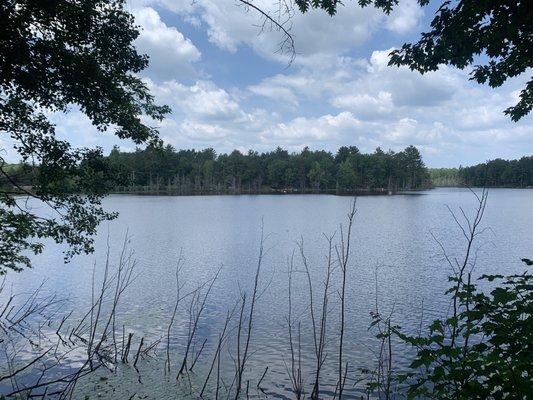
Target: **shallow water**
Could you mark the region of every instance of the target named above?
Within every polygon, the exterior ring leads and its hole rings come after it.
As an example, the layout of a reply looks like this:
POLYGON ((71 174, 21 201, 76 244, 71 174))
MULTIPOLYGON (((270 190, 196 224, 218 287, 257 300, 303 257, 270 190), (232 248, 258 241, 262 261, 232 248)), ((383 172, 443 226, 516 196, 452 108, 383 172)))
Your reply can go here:
MULTIPOLYGON (((260 293, 254 318, 251 348, 253 352, 247 370, 247 376, 256 396, 256 383, 267 365, 269 370, 262 384, 271 397, 291 398, 290 385, 284 363, 288 361, 287 308, 287 263, 295 248, 293 291, 293 319, 301 319, 304 380, 309 388, 313 363, 307 285, 296 243, 302 239, 317 298, 323 286, 328 243, 323 234, 335 235, 334 243, 340 239, 340 223, 345 225, 352 198, 328 195, 197 196, 193 197, 143 196, 114 195, 105 199, 105 206, 120 213, 119 219, 101 226, 94 255, 76 257, 70 264, 64 265, 60 246, 50 244, 43 254, 33 258, 34 268, 19 274, 8 274, 7 284, 16 292, 28 292, 45 280, 46 289, 68 297, 74 310, 84 308, 90 301, 93 264, 98 272, 104 263, 108 245, 111 260, 117 260, 126 234, 129 239, 129 248, 135 251, 138 277, 124 294, 124 301, 118 311, 122 322, 137 335, 156 338, 165 335, 175 298, 175 270, 180 251, 184 258, 182 281, 191 288, 213 277, 218 268, 222 268, 208 301, 198 329, 199 344, 207 337, 206 347, 193 380, 201 383, 227 310, 239 299, 239 293, 251 293, 258 258, 262 224, 265 237, 265 252, 260 275, 260 293)), ((416 331, 421 323, 446 314, 450 303, 443 294, 448 284, 446 277, 450 271, 432 234, 441 241, 451 256, 462 256, 465 242, 446 205, 459 213, 460 206, 470 215, 476 206, 473 194, 463 189, 436 189, 411 195, 361 197, 357 199, 357 212, 348 270, 345 349, 346 358, 349 362, 349 379, 356 379, 360 368, 372 368, 375 362, 375 332, 368 329, 377 298, 382 313, 393 312, 393 320, 410 332, 416 331)), ((490 228, 479 238, 475 273, 512 273, 523 269, 519 259, 523 257, 533 258, 533 190, 492 189, 482 226, 490 228)), ((147 359, 141 367, 145 389, 140 389, 126 377, 132 373, 124 370, 118 387, 111 381, 88 382, 80 388, 110 398, 126 398, 143 390, 152 398, 177 398, 175 379, 162 379, 162 363, 147 359)), ((336 290, 339 286, 340 271, 336 268, 333 278, 328 329, 328 355, 324 369, 324 395, 333 390, 336 382, 336 349, 339 316, 336 290)), ((187 307, 184 301, 173 329, 173 349, 177 365, 187 334, 187 307)), ((398 347, 394 360, 401 366, 407 362, 409 353, 398 347)), ((224 364, 226 372, 233 368, 231 358, 227 355, 224 364)), ((349 382, 347 393, 356 396, 359 391, 349 382)))

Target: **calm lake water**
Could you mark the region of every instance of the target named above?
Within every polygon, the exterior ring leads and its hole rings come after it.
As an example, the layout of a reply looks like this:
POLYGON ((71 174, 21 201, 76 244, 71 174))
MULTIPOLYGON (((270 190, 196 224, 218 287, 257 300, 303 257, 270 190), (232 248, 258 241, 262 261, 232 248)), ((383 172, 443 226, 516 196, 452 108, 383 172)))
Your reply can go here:
MULTIPOLYGON (((266 195, 175 197, 114 195, 104 201, 106 208, 120 212, 119 219, 101 226, 94 255, 76 257, 71 263, 64 265, 60 246, 50 245, 43 254, 33 258, 35 267, 20 274, 9 273, 7 281, 15 292, 28 292, 46 279, 45 288, 70 298, 73 309, 85 307, 90 300, 93 265, 100 271, 109 245, 111 261, 117 260, 126 234, 137 261, 138 277, 127 291, 119 313, 122 323, 137 336, 162 337, 165 333, 175 300, 175 267, 181 251, 184 259, 182 279, 191 288, 213 277, 218 269, 223 267, 208 300, 198 333, 200 343, 206 338, 206 349, 199 363, 205 364, 209 361, 227 310, 239 299, 239 291, 251 293, 259 249, 262 223, 266 238, 264 258, 259 283, 261 296, 258 300, 252 335, 252 354, 247 374, 253 388, 267 365, 269 369, 263 384, 272 397, 292 398, 284 361, 288 361, 287 314, 287 261, 302 239, 317 292, 322 289, 326 264, 327 242, 323 234, 339 236, 339 225, 345 223, 352 198, 329 195, 266 195)), ((451 256, 462 256, 466 243, 445 205, 458 212, 461 206, 468 215, 475 211, 475 198, 469 191, 460 189, 437 189, 410 195, 359 197, 348 273, 347 304, 346 358, 350 366, 349 379, 356 379, 360 368, 375 366, 375 332, 368 329, 377 296, 381 311, 387 313, 394 309, 393 320, 410 332, 417 330, 421 320, 429 321, 448 312, 449 302, 443 295, 448 283, 446 278, 450 271, 431 232, 443 243, 451 256)), ((489 228, 478 240, 476 273, 512 273, 524 270, 519 258, 533 258, 533 190, 494 189, 490 191, 483 226, 489 228)), ((301 319, 304 380, 309 391, 312 376, 311 339, 308 293, 300 256, 296 251, 293 295, 295 320, 301 319)), ((177 398, 174 378, 161 381, 161 367, 165 359, 161 350, 161 361, 145 361, 143 380, 151 386, 146 392, 153 398, 177 398)), ((336 343, 338 332, 338 296, 332 292, 324 391, 333 390, 336 380, 336 343)), ((121 377, 122 386, 113 392, 100 383, 87 383, 81 390, 97 391, 107 398, 128 398, 133 392, 142 393, 142 388, 133 388, 121 377)), ((184 302, 174 326, 173 343, 176 364, 187 333, 187 302, 184 302)), ((399 349, 394 361, 404 365, 410 353, 399 349)), ((351 380, 347 385, 350 396, 356 396, 359 392, 351 380)), ((340 274, 337 268, 332 285, 337 290, 340 274)), ((197 373, 199 383, 205 367, 199 367, 197 373)), ((225 365, 232 369, 232 361, 228 355, 225 365)))

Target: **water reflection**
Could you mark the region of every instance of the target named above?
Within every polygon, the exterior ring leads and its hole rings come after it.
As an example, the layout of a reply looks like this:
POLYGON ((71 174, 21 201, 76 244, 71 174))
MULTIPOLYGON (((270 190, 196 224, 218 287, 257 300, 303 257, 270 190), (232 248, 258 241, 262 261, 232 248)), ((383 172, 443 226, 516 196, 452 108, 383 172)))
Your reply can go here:
MULTIPOLYGON (((76 257, 70 265, 64 265, 59 247, 52 245, 34 260, 35 269, 9 275, 8 282, 15 292, 30 291, 46 278, 46 287, 68 297, 74 309, 83 310, 90 304, 93 263, 100 269, 104 263, 108 241, 112 260, 117 260, 125 235, 129 237, 128 247, 134 250, 139 275, 124 295, 124 301, 118 311, 122 323, 138 337, 164 338, 173 307, 175 296, 175 268, 181 251, 184 256, 183 281, 189 289, 206 282, 221 268, 198 326, 199 345, 207 338, 201 361, 190 378, 196 386, 201 386, 228 309, 238 301, 241 292, 251 293, 257 263, 262 221, 267 236, 260 285, 261 296, 257 303, 251 341, 252 354, 249 362, 247 378, 256 383, 268 365, 263 385, 270 398, 291 398, 291 385, 285 368, 288 360, 287 309, 287 262, 296 247, 296 242, 302 239, 312 278, 318 288, 322 285, 326 268, 327 242, 322 234, 339 234, 339 224, 345 223, 351 198, 325 195, 263 196, 164 197, 132 196, 111 196, 105 200, 105 206, 120 213, 118 220, 101 227, 94 255, 76 257)), ((430 232, 442 240, 451 255, 462 254, 464 242, 445 205, 473 210, 474 200, 468 191, 456 189, 438 189, 416 196, 367 196, 358 199, 354 238, 348 274, 345 350, 350 367, 346 394, 357 399, 362 392, 353 384, 361 368, 371 368, 376 359, 374 332, 367 330, 371 321, 369 312, 375 307, 376 295, 383 313, 394 309, 394 319, 409 332, 416 330, 420 325, 446 313, 449 305, 444 295, 449 270, 430 232)), ((520 270, 519 257, 531 256, 533 241, 533 190, 491 190, 484 225, 493 228, 482 240, 483 247, 478 254, 478 273, 509 273, 520 270)), ((128 383, 118 387, 110 382, 84 382, 80 390, 97 390, 106 398, 124 398, 146 391, 150 398, 176 398, 176 381, 171 375, 164 378, 163 363, 148 359, 142 366, 143 381, 150 389, 128 383)), ((300 257, 295 255, 296 271, 293 289, 294 317, 301 320, 302 362, 307 390, 314 367, 312 337, 309 318, 309 297, 300 257)), ((339 324, 338 297, 332 294, 328 327, 327 357, 323 374, 324 395, 335 388, 337 376, 335 358, 339 324)), ((176 318, 172 332, 174 364, 179 364, 188 333, 187 302, 183 303, 176 318)), ((225 381, 230 384, 234 366, 235 342, 232 338, 222 358, 225 381)), ((115 382, 134 382, 132 370, 123 370, 115 382)), ((402 351, 394 356, 399 365, 404 364, 410 355, 402 351)), ((339 288, 339 270, 334 273, 332 286, 339 288)))

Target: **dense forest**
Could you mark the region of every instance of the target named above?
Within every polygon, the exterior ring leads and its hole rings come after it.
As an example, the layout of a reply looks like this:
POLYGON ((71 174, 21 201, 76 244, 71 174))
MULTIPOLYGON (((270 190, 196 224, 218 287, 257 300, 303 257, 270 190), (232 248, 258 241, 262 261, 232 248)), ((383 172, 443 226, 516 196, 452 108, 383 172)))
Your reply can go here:
MULTIPOLYGON (((200 150, 176 150, 170 145, 165 146, 159 145, 128 152, 120 151, 116 146, 101 162, 106 165, 107 177, 102 184, 104 191, 121 192, 166 192, 174 194, 211 193, 329 192, 390 192, 424 189, 434 186, 441 187, 468 186, 473 187, 533 187, 533 156, 525 156, 518 160, 497 159, 469 167, 449 168, 426 168, 417 147, 410 146, 399 152, 385 152, 379 148, 370 154, 361 153, 356 146, 342 146, 335 154, 322 150, 313 151, 306 147, 301 152, 291 153, 279 147, 271 152, 259 153, 251 150, 244 154, 237 150, 227 154, 218 154, 211 148, 200 150)), ((0 177, 0 185, 3 189, 18 186, 30 188, 39 176, 39 169, 26 164, 3 166, 11 178, 0 177)))
MULTIPOLYGON (((410 146, 399 152, 385 152, 378 148, 371 154, 362 154, 356 146, 340 147, 335 154, 321 150, 313 151, 306 147, 301 152, 291 153, 279 147, 271 152, 260 153, 251 150, 244 154, 237 150, 227 154, 218 154, 211 148, 200 150, 175 150, 171 145, 151 145, 144 149, 137 149, 133 152, 122 152, 116 147, 101 161, 106 167, 106 177, 102 181, 106 191, 123 192, 167 192, 175 194, 206 193, 318 192, 353 192, 357 191, 384 192, 427 188, 431 186, 428 172, 417 148, 410 146)), ((9 166, 12 181, 0 180, 0 184, 4 187, 15 184, 30 187, 39 177, 39 169, 23 164, 9 166)))
POLYGON ((447 168, 429 169, 430 178, 433 185, 438 186, 500 187, 514 187, 518 188, 533 187, 533 156, 525 156, 517 160, 509 160, 497 159, 472 166, 456 168, 447 168))
POLYGON ((430 168, 428 169, 431 182, 433 186, 442 187, 454 187, 460 185, 459 180, 459 168, 430 168))
POLYGON ((143 150, 139 149, 134 152, 122 152, 115 147, 107 158, 111 168, 120 170, 122 175, 128 177, 126 185, 118 189, 126 191, 148 190, 153 191, 166 191, 188 193, 196 192, 207 193, 245 193, 277 191, 289 192, 370 191, 393 191, 425 188, 430 186, 429 175, 419 152, 414 146, 410 146, 399 152, 385 152, 378 148, 371 154, 362 154, 356 146, 342 147, 334 154, 323 150, 313 151, 306 147, 300 153, 291 153, 279 147, 274 151, 262 153, 250 150, 245 155, 236 149, 229 154, 218 154, 211 148, 199 151, 193 150, 175 150, 172 146, 150 146, 143 150))

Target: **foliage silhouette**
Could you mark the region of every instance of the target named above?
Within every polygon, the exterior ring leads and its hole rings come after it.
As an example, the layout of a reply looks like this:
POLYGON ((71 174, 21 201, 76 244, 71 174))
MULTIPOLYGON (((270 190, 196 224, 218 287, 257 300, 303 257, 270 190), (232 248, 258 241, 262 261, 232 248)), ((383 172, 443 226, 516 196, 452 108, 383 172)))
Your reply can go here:
POLYGON ((92 251, 93 236, 100 221, 114 218, 115 214, 106 212, 100 207, 100 199, 108 188, 103 183, 116 175, 108 169, 100 148, 73 149, 68 141, 58 139, 49 115, 65 113, 74 108, 80 110, 99 131, 113 130, 117 137, 130 139, 138 144, 158 142, 157 131, 140 120, 143 115, 159 121, 169 111, 169 107, 156 105, 146 86, 136 74, 148 66, 148 57, 137 53, 132 42, 140 35, 132 15, 124 9, 125 0, 63 0, 39 2, 24 0, 1 2, 0 10, 0 133, 10 136, 15 150, 24 164, 24 168, 32 170, 30 188, 25 188, 14 179, 4 159, 0 156, 0 176, 28 198, 35 199, 34 203, 44 204, 51 210, 45 215, 35 213, 32 204, 15 197, 7 190, 0 191, 0 275, 8 269, 18 270, 31 265, 27 252, 38 253, 43 249, 43 237, 70 245, 64 256, 67 261, 76 253, 92 251))

